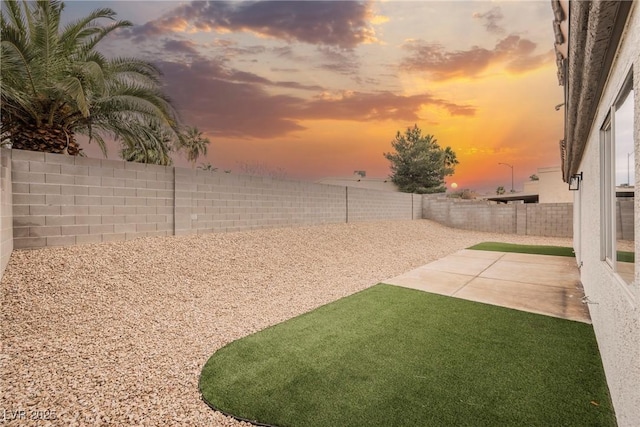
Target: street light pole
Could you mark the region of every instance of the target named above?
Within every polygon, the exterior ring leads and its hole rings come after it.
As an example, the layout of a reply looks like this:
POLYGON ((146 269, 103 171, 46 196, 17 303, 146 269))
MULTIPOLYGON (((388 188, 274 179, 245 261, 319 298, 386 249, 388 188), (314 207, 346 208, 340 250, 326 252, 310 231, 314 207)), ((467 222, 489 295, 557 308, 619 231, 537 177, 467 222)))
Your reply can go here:
POLYGON ((503 165, 507 166, 511 168, 511 193, 513 193, 515 192, 514 187, 514 169, 513 165, 505 163, 498 163, 499 165, 503 165))

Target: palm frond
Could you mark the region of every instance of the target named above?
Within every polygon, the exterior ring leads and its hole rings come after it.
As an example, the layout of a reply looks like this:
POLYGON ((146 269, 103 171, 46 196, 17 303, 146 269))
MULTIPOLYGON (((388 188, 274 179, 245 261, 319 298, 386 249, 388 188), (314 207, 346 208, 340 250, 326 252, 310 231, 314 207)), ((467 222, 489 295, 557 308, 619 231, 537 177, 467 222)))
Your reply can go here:
MULTIPOLYGON (((101 8, 61 28, 61 15, 65 5, 61 2, 42 0, 32 3, 7 0, 3 5, 1 19, 1 57, 0 90, 2 94, 2 114, 12 126, 3 126, 3 130, 20 133, 23 125, 25 134, 15 135, 30 146, 46 147, 46 143, 29 144, 27 131, 32 133, 45 124, 53 140, 59 134, 85 133, 106 152, 104 135, 111 135, 130 142, 137 152, 144 152, 147 159, 153 157, 150 153, 155 152, 155 160, 164 164, 171 160, 169 154, 178 140, 179 117, 170 100, 161 90, 161 71, 150 63, 133 58, 107 59, 94 47, 116 29, 132 25, 127 21, 116 21, 114 12, 108 8, 101 8), (102 25, 101 20, 115 21, 102 25)), ((52 146, 60 146, 61 141, 52 141, 52 146)))

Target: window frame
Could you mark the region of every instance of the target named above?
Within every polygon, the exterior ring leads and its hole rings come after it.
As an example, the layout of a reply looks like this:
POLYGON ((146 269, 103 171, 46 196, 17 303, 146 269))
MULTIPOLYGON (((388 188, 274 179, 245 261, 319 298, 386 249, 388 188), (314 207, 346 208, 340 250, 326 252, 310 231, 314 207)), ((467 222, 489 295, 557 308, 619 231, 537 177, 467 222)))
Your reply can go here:
POLYGON ((601 260, 605 262, 611 267, 613 271, 616 271, 615 260, 616 247, 615 230, 616 225, 615 220, 615 187, 611 184, 614 182, 615 164, 614 166, 615 157, 613 117, 615 108, 611 106, 600 131, 601 145, 601 251, 601 260))
MULTIPOLYGON (((625 78, 614 101, 611 105, 600 129, 600 162, 601 172, 600 181, 601 189, 600 193, 601 205, 601 260, 607 264, 618 277, 617 256, 617 238, 616 179, 616 167, 615 162, 616 156, 615 113, 622 106, 629 96, 638 96, 633 91, 633 69, 631 69, 625 78)), ((636 183, 634 173, 634 189, 636 183)), ((620 277, 623 282, 627 282, 620 277)))

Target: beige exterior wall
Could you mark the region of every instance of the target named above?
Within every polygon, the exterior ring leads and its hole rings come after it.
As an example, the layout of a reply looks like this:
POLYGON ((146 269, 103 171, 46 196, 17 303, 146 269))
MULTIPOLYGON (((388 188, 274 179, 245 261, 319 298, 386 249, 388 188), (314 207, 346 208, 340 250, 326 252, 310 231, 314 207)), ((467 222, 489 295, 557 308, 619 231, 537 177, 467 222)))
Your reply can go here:
POLYGON ((11 158, 9 149, 0 148, 0 279, 8 263, 13 247, 12 208, 12 192, 11 169, 11 158))
POLYGON ((522 193, 527 194, 539 194, 539 181, 525 181, 523 185, 523 189, 522 193))
POLYGON ((560 166, 551 167, 539 168, 537 174, 539 178, 538 185, 539 203, 573 203, 573 194, 568 188, 568 184, 563 181, 562 176, 562 172, 560 166))
MULTIPOLYGON (((640 243, 635 240, 635 282, 629 286, 601 259, 601 200, 600 129, 630 70, 634 71, 635 115, 634 133, 636 160, 640 155, 640 7, 636 4, 632 9, 629 20, 591 128, 585 152, 580 165, 583 176, 579 192, 575 192, 575 226, 574 244, 581 263, 581 279, 589 302, 589 307, 619 426, 637 426, 640 419, 640 258, 640 243)), ((635 177, 636 187, 640 182, 640 162, 636 161, 635 177)), ((635 197, 636 219, 640 210, 639 199, 635 197)), ((635 236, 640 230, 640 221, 635 219, 635 236)))

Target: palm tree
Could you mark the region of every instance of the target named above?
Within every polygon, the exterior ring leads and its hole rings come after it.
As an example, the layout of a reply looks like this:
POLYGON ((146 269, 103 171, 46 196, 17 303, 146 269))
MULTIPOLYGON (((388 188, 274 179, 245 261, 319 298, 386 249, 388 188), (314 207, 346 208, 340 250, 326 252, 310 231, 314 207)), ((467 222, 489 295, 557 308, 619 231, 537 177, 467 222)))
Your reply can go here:
POLYGON ((115 12, 107 8, 97 9, 86 16, 61 28, 61 15, 65 5, 58 1, 18 2, 14 0, 4 0, 2 5, 1 26, 1 61, 0 82, 2 122, 1 126, 2 144, 10 144, 13 148, 76 155, 82 152, 75 139, 76 134, 89 135, 89 141, 95 140, 106 155, 105 137, 112 137, 142 148, 149 145, 148 132, 140 132, 140 128, 150 123, 175 138, 179 123, 175 111, 160 89, 160 71, 149 63, 133 58, 108 59, 94 48, 115 29, 131 26, 129 21, 115 21, 115 12), (107 25, 100 25, 99 21, 105 19, 113 21, 107 25))
POLYGON ((447 176, 453 175, 455 171, 455 166, 460 163, 457 159, 456 153, 451 149, 452 148, 448 146, 441 150, 442 162, 441 179, 444 183, 444 177, 447 176))
POLYGON ((212 171, 214 172, 218 170, 218 168, 213 166, 210 162, 206 162, 208 163, 201 163, 201 165, 197 167, 199 168, 197 169, 208 171, 212 171))
POLYGON ((131 138, 129 134, 120 138, 122 147, 120 151, 121 158, 127 161, 168 166, 172 164, 171 152, 174 148, 174 143, 172 135, 162 128, 152 122, 138 123, 136 136, 143 136, 143 138, 131 138))
POLYGON ((180 149, 186 150, 187 160, 191 162, 193 167, 195 167, 195 163, 201 155, 206 155, 210 141, 195 127, 186 127, 184 131, 179 136, 180 149))
POLYGON ((447 146, 444 150, 443 148, 444 164, 445 168, 451 168, 460 163, 457 159, 456 153, 450 148, 452 147, 447 146))

